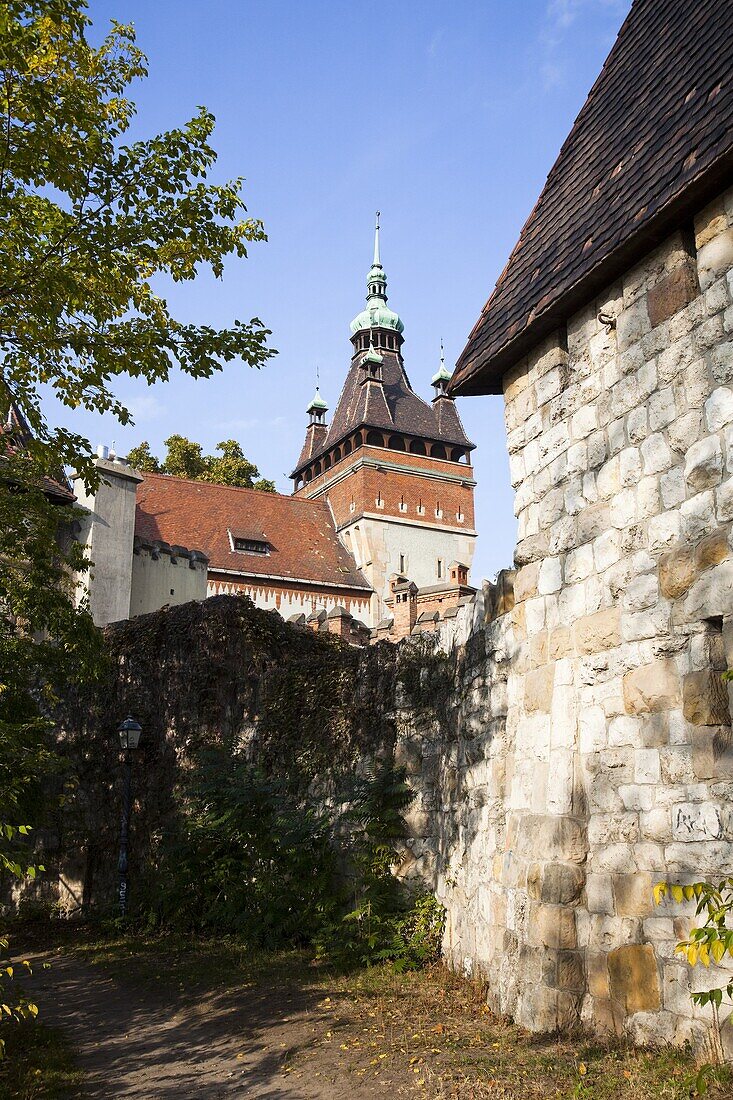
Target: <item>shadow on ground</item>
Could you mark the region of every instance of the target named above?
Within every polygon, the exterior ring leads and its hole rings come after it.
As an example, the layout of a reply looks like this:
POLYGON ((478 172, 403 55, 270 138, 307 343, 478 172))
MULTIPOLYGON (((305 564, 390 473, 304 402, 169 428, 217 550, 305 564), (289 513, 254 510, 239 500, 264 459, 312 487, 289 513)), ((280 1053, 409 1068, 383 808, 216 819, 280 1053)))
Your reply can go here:
POLYGON ((25 984, 40 1005, 44 1022, 60 1029, 77 1049, 81 1067, 88 1075, 84 1096, 91 1098, 109 1097, 142 1100, 168 1100, 194 1097, 209 1100, 232 1096, 252 1097, 258 1100, 324 1100, 341 1094, 345 1085, 353 1098, 374 1094, 357 1079, 333 1082, 287 1076, 287 1062, 326 1030, 329 1019, 317 1007, 323 992, 296 985, 277 988, 254 985, 217 994, 186 1006, 149 986, 135 985, 134 969, 123 984, 81 963, 73 955, 52 953, 30 957, 34 974, 25 984))

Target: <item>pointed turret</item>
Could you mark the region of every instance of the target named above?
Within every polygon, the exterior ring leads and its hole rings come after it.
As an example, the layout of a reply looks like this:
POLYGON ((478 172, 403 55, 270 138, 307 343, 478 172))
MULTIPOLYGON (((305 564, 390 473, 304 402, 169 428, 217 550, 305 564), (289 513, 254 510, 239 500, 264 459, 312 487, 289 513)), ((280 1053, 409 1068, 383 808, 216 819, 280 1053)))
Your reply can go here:
POLYGON ((328 428, 326 421, 326 414, 328 410, 327 404, 321 395, 319 386, 317 384, 315 393, 306 409, 309 418, 309 422, 307 427, 305 440, 298 463, 301 464, 320 452, 324 443, 328 428))
POLYGON ((435 389, 435 396, 432 401, 436 401, 439 397, 448 396, 447 389, 449 383, 452 376, 445 366, 445 359, 443 342, 441 338, 440 347, 440 368, 432 378, 431 384, 435 389))
POLYGON ((310 424, 318 423, 325 424, 325 415, 328 410, 328 406, 320 394, 319 386, 317 386, 314 396, 305 411, 310 415, 310 424))
POLYGON ((446 368, 443 342, 441 338, 440 347, 440 365, 438 370, 431 379, 431 384, 434 388, 435 392, 432 402, 435 418, 439 433, 443 437, 452 439, 461 438, 470 446, 457 410, 455 400, 448 390, 452 375, 450 371, 446 368))

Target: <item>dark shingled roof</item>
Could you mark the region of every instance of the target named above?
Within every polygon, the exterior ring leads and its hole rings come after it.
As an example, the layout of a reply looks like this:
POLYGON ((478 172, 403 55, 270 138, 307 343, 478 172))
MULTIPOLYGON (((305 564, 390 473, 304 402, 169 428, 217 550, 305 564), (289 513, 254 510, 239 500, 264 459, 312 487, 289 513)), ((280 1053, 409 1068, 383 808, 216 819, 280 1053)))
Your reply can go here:
POLYGON ((137 491, 135 535, 144 540, 196 546, 209 557, 209 571, 228 570, 249 578, 283 578, 294 581, 301 580, 322 586, 337 585, 368 592, 372 589, 338 537, 330 509, 326 501, 186 480, 160 474, 146 473, 137 491), (239 552, 232 549, 229 532, 233 537, 266 541, 271 548, 268 554, 239 552))
POLYGON ((543 191, 458 362, 451 389, 458 394, 501 393, 501 376, 531 349, 733 181, 733 6, 730 0, 636 0, 549 176, 543 191))
POLYGON ((413 391, 401 360, 395 352, 379 350, 382 357, 382 383, 372 381, 364 382, 364 369, 360 366, 363 353, 353 358, 329 429, 318 450, 307 456, 307 446, 303 451, 296 471, 310 458, 327 450, 360 426, 377 428, 461 446, 471 449, 475 446, 468 440, 453 401, 449 399, 442 399, 433 404, 424 401, 413 391), (435 407, 441 407, 440 414, 435 407))

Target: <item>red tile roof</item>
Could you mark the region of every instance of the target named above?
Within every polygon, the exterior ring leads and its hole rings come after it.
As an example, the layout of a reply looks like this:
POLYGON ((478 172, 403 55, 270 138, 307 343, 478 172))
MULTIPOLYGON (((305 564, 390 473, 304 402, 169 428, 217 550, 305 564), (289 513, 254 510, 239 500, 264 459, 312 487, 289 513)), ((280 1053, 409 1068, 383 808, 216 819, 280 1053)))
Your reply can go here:
POLYGON ((247 576, 280 578, 329 586, 335 585, 370 591, 370 586, 357 567, 353 558, 339 540, 328 502, 180 479, 162 474, 145 473, 143 482, 138 486, 135 534, 148 541, 160 541, 203 551, 209 558, 209 571, 226 570, 247 576), (266 541, 271 548, 268 554, 233 551, 229 533, 234 537, 266 541))
POLYGON ((451 390, 457 394, 500 393, 502 376, 536 344, 587 303, 733 181, 733 15, 731 0, 636 0, 549 176, 544 188, 458 362, 451 390))

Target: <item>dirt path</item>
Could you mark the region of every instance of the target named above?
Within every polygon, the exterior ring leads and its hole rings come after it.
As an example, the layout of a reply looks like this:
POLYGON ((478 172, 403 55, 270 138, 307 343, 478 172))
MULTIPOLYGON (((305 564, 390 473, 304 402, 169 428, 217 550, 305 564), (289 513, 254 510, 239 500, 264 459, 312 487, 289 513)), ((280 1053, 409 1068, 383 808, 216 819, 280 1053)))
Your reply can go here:
POLYGON ((395 1094, 386 1082, 368 1084, 327 1058, 318 1068, 289 1062, 330 1032, 331 1016, 319 1007, 322 991, 295 986, 279 989, 255 985, 212 995, 193 1005, 174 1005, 148 988, 120 983, 68 954, 32 955, 33 975, 27 985, 42 1006, 44 1022, 63 1031, 77 1050, 81 1067, 88 1074, 84 1098, 134 1098, 138 1100, 185 1100, 189 1097, 210 1100, 232 1096, 289 1100, 329 1100, 348 1092, 350 1100, 395 1094))

